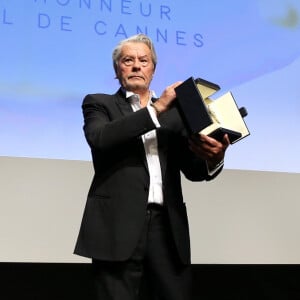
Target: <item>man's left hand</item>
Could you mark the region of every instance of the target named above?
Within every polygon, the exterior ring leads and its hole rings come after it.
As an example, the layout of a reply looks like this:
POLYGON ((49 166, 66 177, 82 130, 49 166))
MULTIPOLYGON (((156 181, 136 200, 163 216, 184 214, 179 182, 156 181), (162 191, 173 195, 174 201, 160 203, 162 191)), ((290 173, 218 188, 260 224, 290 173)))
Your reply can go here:
POLYGON ((225 156, 225 152, 228 147, 230 143, 227 133, 224 136, 221 142, 213 138, 206 135, 200 134, 194 134, 189 140, 189 149, 193 152, 199 157, 207 161, 209 168, 213 168, 217 165, 222 161, 223 161, 225 156))

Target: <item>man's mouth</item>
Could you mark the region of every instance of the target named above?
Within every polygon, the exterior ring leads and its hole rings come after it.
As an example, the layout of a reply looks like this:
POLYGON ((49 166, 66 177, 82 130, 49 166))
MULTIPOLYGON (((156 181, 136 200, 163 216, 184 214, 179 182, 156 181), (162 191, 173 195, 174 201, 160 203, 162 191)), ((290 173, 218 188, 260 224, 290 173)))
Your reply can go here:
POLYGON ((144 79, 144 77, 143 76, 135 75, 131 75, 127 77, 129 78, 127 79, 144 79))

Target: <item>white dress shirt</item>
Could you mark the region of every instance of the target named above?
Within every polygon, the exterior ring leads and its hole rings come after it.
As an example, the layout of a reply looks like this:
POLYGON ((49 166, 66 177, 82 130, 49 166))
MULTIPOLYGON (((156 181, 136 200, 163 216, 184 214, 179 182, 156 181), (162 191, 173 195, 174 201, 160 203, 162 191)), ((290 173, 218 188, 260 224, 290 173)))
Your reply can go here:
MULTIPOLYGON (((148 203, 155 203, 163 205, 163 201, 162 182, 161 168, 159 158, 157 140, 156 131, 155 129, 148 132, 142 136, 148 167, 150 178, 150 182, 148 199, 148 203)), ((134 112, 141 109, 140 100, 139 95, 126 91, 126 97, 129 101, 134 112)), ((154 108, 150 106, 152 96, 154 96, 154 92, 151 92, 147 106, 152 119, 158 129, 160 127, 154 108)))

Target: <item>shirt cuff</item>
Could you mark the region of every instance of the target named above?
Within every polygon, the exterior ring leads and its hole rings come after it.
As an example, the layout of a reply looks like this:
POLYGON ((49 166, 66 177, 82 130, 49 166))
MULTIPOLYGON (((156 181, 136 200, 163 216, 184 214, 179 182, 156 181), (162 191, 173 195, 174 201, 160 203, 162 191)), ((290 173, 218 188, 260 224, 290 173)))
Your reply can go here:
POLYGON ((219 169, 223 167, 224 163, 224 160, 223 160, 217 164, 214 168, 209 168, 207 161, 206 162, 207 169, 208 173, 209 176, 213 176, 219 169))
POLYGON ((156 112, 154 108, 150 106, 147 106, 147 108, 149 112, 151 118, 156 127, 156 128, 160 128, 160 124, 157 118, 157 116, 156 112))

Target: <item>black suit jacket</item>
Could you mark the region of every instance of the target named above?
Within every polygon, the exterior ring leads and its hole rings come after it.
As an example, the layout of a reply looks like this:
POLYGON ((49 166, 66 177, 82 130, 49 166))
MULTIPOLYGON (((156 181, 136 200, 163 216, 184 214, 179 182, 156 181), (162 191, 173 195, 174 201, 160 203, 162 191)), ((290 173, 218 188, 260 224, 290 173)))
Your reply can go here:
MULTIPOLYGON (((91 150, 95 174, 88 195, 87 201, 75 250, 76 254, 101 260, 120 261, 129 258, 138 242, 145 220, 149 186, 149 174, 141 135, 156 128, 147 109, 143 108, 136 112, 134 112, 120 89, 115 95, 100 94, 86 95, 82 105, 84 117, 84 133, 91 150)), ((157 130, 158 148, 162 172, 164 204, 167 210, 171 229, 181 262, 185 264, 190 263, 190 247, 188 221, 185 204, 182 197, 181 180, 181 170, 188 179, 195 181, 209 180, 213 177, 208 176, 205 162, 195 157, 193 153, 188 149, 184 126, 176 108, 174 107, 159 116, 161 127, 157 130)), ((200 193, 199 198, 204 197, 200 193)))

